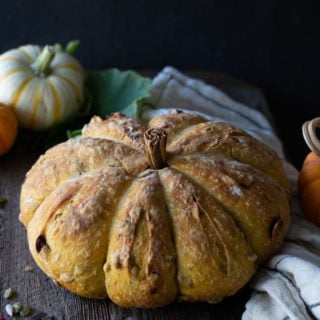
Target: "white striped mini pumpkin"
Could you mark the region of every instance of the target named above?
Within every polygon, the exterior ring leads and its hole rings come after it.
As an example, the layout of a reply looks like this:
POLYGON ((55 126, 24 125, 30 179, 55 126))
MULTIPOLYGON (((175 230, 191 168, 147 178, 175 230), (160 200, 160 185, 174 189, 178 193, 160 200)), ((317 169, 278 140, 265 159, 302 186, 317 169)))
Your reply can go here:
POLYGON ((36 45, 26 45, 18 48, 7 51, 0 56, 0 103, 10 106, 16 115, 19 125, 22 127, 34 130, 44 130, 66 119, 79 110, 83 100, 83 92, 84 72, 78 61, 68 53, 61 51, 57 51, 52 47, 47 46, 43 48, 36 45))

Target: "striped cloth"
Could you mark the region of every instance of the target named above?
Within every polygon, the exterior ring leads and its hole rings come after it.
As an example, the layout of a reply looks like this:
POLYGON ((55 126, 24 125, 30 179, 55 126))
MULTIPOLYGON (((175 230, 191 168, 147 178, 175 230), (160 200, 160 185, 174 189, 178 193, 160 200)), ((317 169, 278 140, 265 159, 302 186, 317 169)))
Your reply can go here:
POLYGON ((191 110, 202 115, 211 120, 218 120, 231 123, 241 128, 262 141, 274 149, 283 161, 284 167, 292 185, 293 197, 291 205, 292 217, 292 223, 284 244, 282 251, 260 268, 250 283, 254 291, 251 298, 246 305, 246 309, 242 317, 243 320, 299 320, 320 319, 320 229, 315 225, 305 220, 299 207, 298 196, 296 185, 298 172, 291 164, 286 161, 281 143, 277 137, 270 123, 262 113, 233 100, 220 90, 199 80, 189 78, 171 67, 166 67, 154 78, 151 93, 151 102, 158 108, 142 112, 142 117, 146 119, 162 113, 168 112, 168 108, 178 108, 186 111, 191 110))

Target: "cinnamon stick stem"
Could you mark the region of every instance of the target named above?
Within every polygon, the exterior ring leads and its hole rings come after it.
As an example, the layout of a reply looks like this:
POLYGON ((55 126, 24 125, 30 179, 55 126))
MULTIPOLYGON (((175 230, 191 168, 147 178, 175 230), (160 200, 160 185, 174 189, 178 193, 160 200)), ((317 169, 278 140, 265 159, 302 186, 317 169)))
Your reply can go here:
POLYGON ((151 169, 159 169, 163 168, 166 164, 166 146, 167 136, 165 130, 154 128, 152 128, 147 130, 144 134, 144 138, 146 149, 146 155, 150 165, 151 169))

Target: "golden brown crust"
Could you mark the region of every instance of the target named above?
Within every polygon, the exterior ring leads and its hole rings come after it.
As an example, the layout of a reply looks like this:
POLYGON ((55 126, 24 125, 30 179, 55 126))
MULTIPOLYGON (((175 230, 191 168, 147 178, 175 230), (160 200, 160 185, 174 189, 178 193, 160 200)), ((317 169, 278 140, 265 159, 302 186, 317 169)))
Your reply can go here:
POLYGON ((133 307, 163 306, 173 301, 176 296, 175 265, 175 252, 171 238, 170 223, 158 172, 150 170, 147 174, 135 180, 119 205, 116 213, 113 227, 110 234, 110 242, 107 260, 105 267, 107 292, 112 301, 122 306, 133 307))
POLYGON ((182 155, 198 153, 212 153, 217 154, 221 153, 226 157, 230 157, 242 163, 248 164, 274 178, 283 186, 288 194, 290 194, 290 185, 282 167, 281 161, 275 152, 266 145, 257 140, 242 130, 231 125, 220 122, 206 122, 188 128, 181 134, 177 136, 168 147, 168 153, 172 155, 178 154, 182 155))
POLYGON ((139 121, 117 113, 103 120, 96 117, 84 128, 82 137, 70 140, 54 147, 41 156, 28 173, 21 191, 21 210, 20 219, 27 229, 30 250, 39 267, 58 283, 75 293, 88 297, 109 297, 117 304, 128 307, 155 307, 165 305, 177 298, 182 300, 215 302, 235 292, 245 284, 254 273, 257 263, 263 262, 280 248, 289 225, 289 185, 280 160, 272 150, 243 131, 228 124, 209 122, 197 115, 177 112, 153 118, 148 125, 165 131, 168 138, 167 149, 160 152, 165 168, 153 171, 146 155, 147 148, 143 137, 146 127, 139 121))
POLYGON ((202 301, 217 302, 223 297, 232 294, 244 285, 251 277, 255 269, 256 256, 242 233, 229 215, 217 201, 199 186, 194 184, 175 170, 164 168, 160 173, 173 226, 177 258, 177 280, 179 288, 179 298, 188 301, 202 301))
POLYGON ((90 124, 85 125, 82 131, 82 137, 92 137, 105 139, 129 145, 130 146, 142 150, 144 145, 143 138, 143 134, 146 128, 140 120, 134 118, 130 118, 121 113, 117 112, 103 119, 97 116, 94 116, 89 123, 90 124))
POLYGON ((27 174, 26 179, 21 192, 21 209, 20 220, 26 227, 32 217, 34 212, 42 202, 59 184, 68 179, 99 168, 114 167, 124 168, 129 175, 136 175, 147 168, 148 164, 143 153, 122 144, 98 138, 81 138, 79 139, 71 139, 48 150, 45 155, 42 155, 27 174))
POLYGON ((80 177, 71 179, 63 183, 50 194, 36 211, 28 226, 28 238, 30 251, 37 263, 47 274, 69 290, 83 296, 92 297, 106 297, 106 291, 104 283, 104 273, 102 268, 106 258, 108 246, 108 231, 111 226, 114 211, 117 204, 117 198, 122 195, 130 180, 123 169, 109 168, 87 173, 80 177))
POLYGON ((181 172, 204 188, 219 202, 221 206, 227 209, 239 227, 244 233, 248 241, 257 255, 259 263, 263 262, 280 249, 284 237, 288 229, 289 223, 289 206, 285 190, 274 180, 268 176, 247 165, 215 155, 202 155, 197 154, 193 155, 176 157, 169 162, 170 167, 174 168, 181 172))
POLYGON ((149 128, 160 128, 164 130, 167 134, 168 144, 170 143, 172 139, 176 137, 180 132, 189 127, 207 121, 202 117, 192 113, 185 113, 178 110, 173 110, 170 114, 160 115, 151 119, 148 125, 149 128))

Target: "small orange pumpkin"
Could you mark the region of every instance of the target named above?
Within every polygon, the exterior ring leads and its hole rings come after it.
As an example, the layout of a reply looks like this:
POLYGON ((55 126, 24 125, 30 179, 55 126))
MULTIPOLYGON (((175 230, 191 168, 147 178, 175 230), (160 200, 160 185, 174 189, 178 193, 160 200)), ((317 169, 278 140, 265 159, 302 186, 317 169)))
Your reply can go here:
POLYGON ((308 219, 316 224, 320 225, 320 143, 316 133, 316 129, 320 127, 320 118, 316 118, 311 121, 305 122, 302 128, 304 138, 307 144, 312 151, 306 157, 304 161, 299 175, 298 184, 301 205, 302 205, 303 212, 308 219))
POLYGON ((16 138, 17 134, 17 122, 16 118, 14 114, 10 108, 2 104, 0 104, 0 156, 9 151, 13 144, 16 138))

